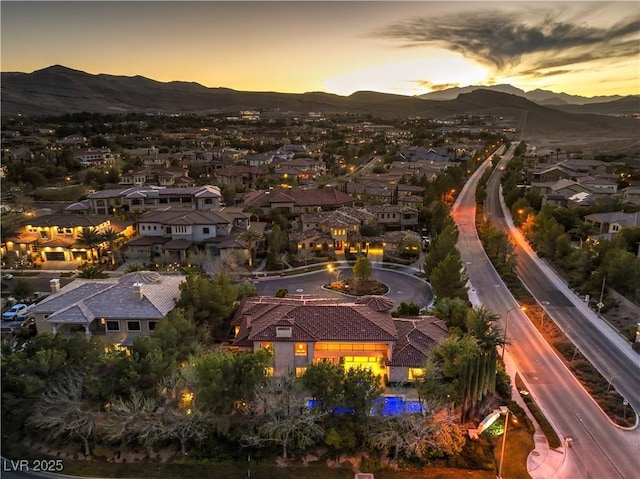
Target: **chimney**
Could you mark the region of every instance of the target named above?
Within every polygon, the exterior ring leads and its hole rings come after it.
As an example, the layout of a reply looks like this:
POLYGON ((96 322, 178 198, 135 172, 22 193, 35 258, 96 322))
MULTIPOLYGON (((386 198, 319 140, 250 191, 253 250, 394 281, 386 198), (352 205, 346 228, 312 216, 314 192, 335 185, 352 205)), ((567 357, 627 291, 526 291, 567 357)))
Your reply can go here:
POLYGON ((60 290, 60 279, 51 279, 49 282, 52 295, 53 294, 58 293, 60 290))
POLYGON ((142 284, 143 283, 134 283, 133 288, 134 298, 136 301, 140 301, 143 299, 142 284))

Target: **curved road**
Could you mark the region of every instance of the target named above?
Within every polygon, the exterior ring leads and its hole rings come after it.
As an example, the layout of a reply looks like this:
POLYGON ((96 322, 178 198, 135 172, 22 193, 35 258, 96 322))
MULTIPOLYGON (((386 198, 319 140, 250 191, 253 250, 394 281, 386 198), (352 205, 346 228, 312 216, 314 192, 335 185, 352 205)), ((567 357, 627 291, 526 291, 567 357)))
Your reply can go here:
MULTIPOLYGON (((524 314, 518 309, 518 305, 489 261, 479 241, 475 227, 475 188, 484 168, 489 165, 486 161, 482 168, 474 174, 461 193, 452 213, 460 231, 458 246, 472 285, 472 293, 480 303, 502 316, 510 344, 507 349, 528 389, 561 437, 572 437, 574 447, 566 450, 568 456, 560 469, 553 477, 571 479, 580 478, 607 479, 640 477, 640 433, 636 430, 623 430, 613 425, 560 360, 524 314)), ((531 289, 534 295, 542 294, 538 299, 545 302, 547 312, 565 329, 570 328, 569 335, 589 358, 602 355, 600 362, 611 368, 619 367, 620 381, 624 377, 628 382, 627 387, 617 387, 635 406, 640 390, 638 359, 628 355, 611 337, 619 337, 601 327, 593 328, 589 319, 580 315, 584 310, 569 299, 544 270, 534 270, 519 250, 519 272, 525 281, 531 274, 542 290, 531 289), (586 336, 585 343, 596 343, 595 350, 586 351, 577 340, 586 336), (575 323, 564 323, 570 315, 575 318, 575 323)), ((487 208, 495 223, 499 226, 502 215, 496 207, 498 179, 495 174, 487 188, 488 195, 487 208)), ((507 161, 514 147, 502 160, 507 161)))
MULTIPOLYGON (((413 302, 424 308, 430 304, 433 298, 433 294, 427 282, 415 276, 400 271, 387 269, 378 269, 374 263, 373 278, 386 284, 390 288, 386 296, 393 300, 396 306, 403 302, 413 302)), ((330 297, 336 297, 345 298, 342 294, 332 291, 323 289, 322 285, 327 283, 331 280, 335 280, 335 275, 324 270, 291 276, 266 278, 261 278, 255 285, 258 294, 273 296, 279 288, 287 288, 290 294, 315 294, 330 297)), ((352 278, 351 267, 343 266, 340 279, 352 278)))

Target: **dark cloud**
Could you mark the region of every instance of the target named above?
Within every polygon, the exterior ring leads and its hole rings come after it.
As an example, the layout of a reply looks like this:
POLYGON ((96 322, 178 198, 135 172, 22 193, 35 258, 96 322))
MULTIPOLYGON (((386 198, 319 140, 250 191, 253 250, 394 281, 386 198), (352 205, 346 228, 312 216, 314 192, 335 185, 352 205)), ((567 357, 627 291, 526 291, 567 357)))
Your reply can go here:
POLYGON ((442 47, 503 71, 517 70, 523 66, 527 69, 554 68, 594 60, 637 57, 640 53, 640 45, 637 39, 640 29, 640 20, 637 15, 608 28, 600 28, 583 24, 556 20, 552 14, 542 15, 533 20, 522 15, 497 11, 468 11, 463 15, 423 18, 419 18, 391 25, 376 33, 377 37, 400 41, 403 48, 427 45, 442 47), (526 55, 526 65, 520 65, 526 55))

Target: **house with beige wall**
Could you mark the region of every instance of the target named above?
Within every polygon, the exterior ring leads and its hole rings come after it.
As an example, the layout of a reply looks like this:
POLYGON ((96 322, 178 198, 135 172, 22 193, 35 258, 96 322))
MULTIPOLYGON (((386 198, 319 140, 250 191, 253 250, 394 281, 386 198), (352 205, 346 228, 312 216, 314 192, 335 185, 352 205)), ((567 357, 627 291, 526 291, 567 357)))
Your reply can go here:
POLYGON ((140 271, 127 274, 118 278, 98 279, 77 279, 61 288, 59 279, 50 280, 51 294, 31 309, 31 313, 35 316, 35 323, 38 333, 44 332, 67 335, 79 332, 91 336, 105 336, 111 344, 130 345, 136 337, 148 335, 153 331, 158 321, 165 317, 174 307, 180 295, 179 285, 186 280, 184 275, 161 275, 156 272, 140 271))

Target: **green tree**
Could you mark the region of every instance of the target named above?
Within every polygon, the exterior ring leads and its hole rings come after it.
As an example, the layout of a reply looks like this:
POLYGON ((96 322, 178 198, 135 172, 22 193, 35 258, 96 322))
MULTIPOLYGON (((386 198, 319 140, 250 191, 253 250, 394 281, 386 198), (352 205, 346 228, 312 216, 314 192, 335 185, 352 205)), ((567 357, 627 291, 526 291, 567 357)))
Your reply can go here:
POLYGON ((81 268, 78 274, 78 278, 89 279, 103 279, 108 277, 108 274, 104 272, 101 268, 96 265, 86 265, 81 268))
POLYGON ((158 343, 164 354, 173 359, 175 363, 185 361, 188 357, 194 353, 201 340, 205 334, 203 327, 198 325, 192 318, 187 316, 181 308, 174 308, 166 317, 158 321, 151 335, 158 343))
POLYGON ((78 245, 82 246, 89 249, 90 259, 93 263, 98 256, 94 253, 96 249, 104 242, 102 235, 97 230, 89 228, 85 228, 79 236, 78 235, 77 241, 78 245))
POLYGON ((188 363, 193 365, 196 378, 195 395, 199 406, 215 414, 230 414, 240 403, 248 403, 254 399, 254 395, 260 386, 265 380, 265 369, 272 360, 272 355, 267 349, 262 349, 254 353, 247 353, 235 354, 222 350, 217 350, 199 354, 189 359, 188 363))
POLYGON ((456 246, 458 238, 458 232, 455 225, 447 225, 437 237, 432 241, 429 252, 425 257, 424 264, 424 268, 426 276, 430 276, 434 269, 449 255, 455 252, 457 253, 456 246))
POLYGON ((316 402, 316 406, 323 411, 328 411, 339 406, 342 402, 343 391, 344 369, 341 365, 332 363, 328 361, 320 361, 308 365, 304 374, 301 378, 301 383, 311 396, 316 402))
POLYGON ((430 228, 431 234, 435 237, 439 235, 444 229, 450 219, 449 215, 449 211, 447 206, 444 202, 438 201, 433 207, 431 211, 430 228))
POLYGON ((367 280, 371 278, 372 272, 372 266, 370 260, 365 256, 359 256, 353 268, 353 274, 357 279, 362 280, 367 280))
POLYGON ((462 263, 458 254, 451 253, 434 268, 430 276, 430 283, 433 287, 434 293, 438 298, 447 297, 464 299, 468 298, 467 289, 467 277, 463 270, 462 263))
POLYGON ((272 231, 268 234, 266 236, 268 248, 267 249, 267 259, 269 266, 274 267, 278 261, 278 259, 283 252, 288 242, 287 230, 282 228, 279 224, 274 224, 272 231))
POLYGON ((248 281, 244 281, 236 285, 237 296, 237 300, 239 301, 247 297, 252 297, 257 296, 257 291, 255 285, 248 281))
POLYGON ((255 252, 256 245, 263 239, 263 235, 252 230, 245 230, 237 237, 241 242, 246 243, 249 249, 249 268, 253 268, 253 263, 255 252))
POLYGON ((405 316, 418 316, 420 313, 420 306, 417 304, 412 302, 408 303, 402 301, 396 310, 393 315, 394 317, 405 316))
POLYGON ((18 279, 15 284, 12 291, 13 296, 20 301, 23 301, 33 296, 35 290, 31 282, 24 279, 18 279))
POLYGON ((116 249, 124 237, 121 233, 117 232, 112 228, 108 228, 100 233, 101 238, 102 242, 106 242, 108 244, 109 250, 111 253, 111 264, 115 266, 115 257, 116 249))
POLYGON ((350 368, 345 371, 343 383, 343 406, 348 409, 352 410, 355 415, 365 416, 368 415, 373 406, 376 399, 380 397, 384 390, 381 385, 381 378, 377 377, 370 369, 359 368, 350 368))
POLYGON ((433 312, 434 315, 445 322, 449 328, 457 328, 462 331, 466 331, 466 320, 470 309, 466 300, 458 297, 443 297, 437 299, 433 312))
POLYGON ((185 282, 180 285, 181 295, 177 305, 193 318, 197 324, 204 324, 214 333, 222 326, 224 321, 232 315, 237 297, 237 291, 227 275, 222 274, 217 276, 215 280, 211 280, 208 276, 200 275, 188 275, 185 282))

